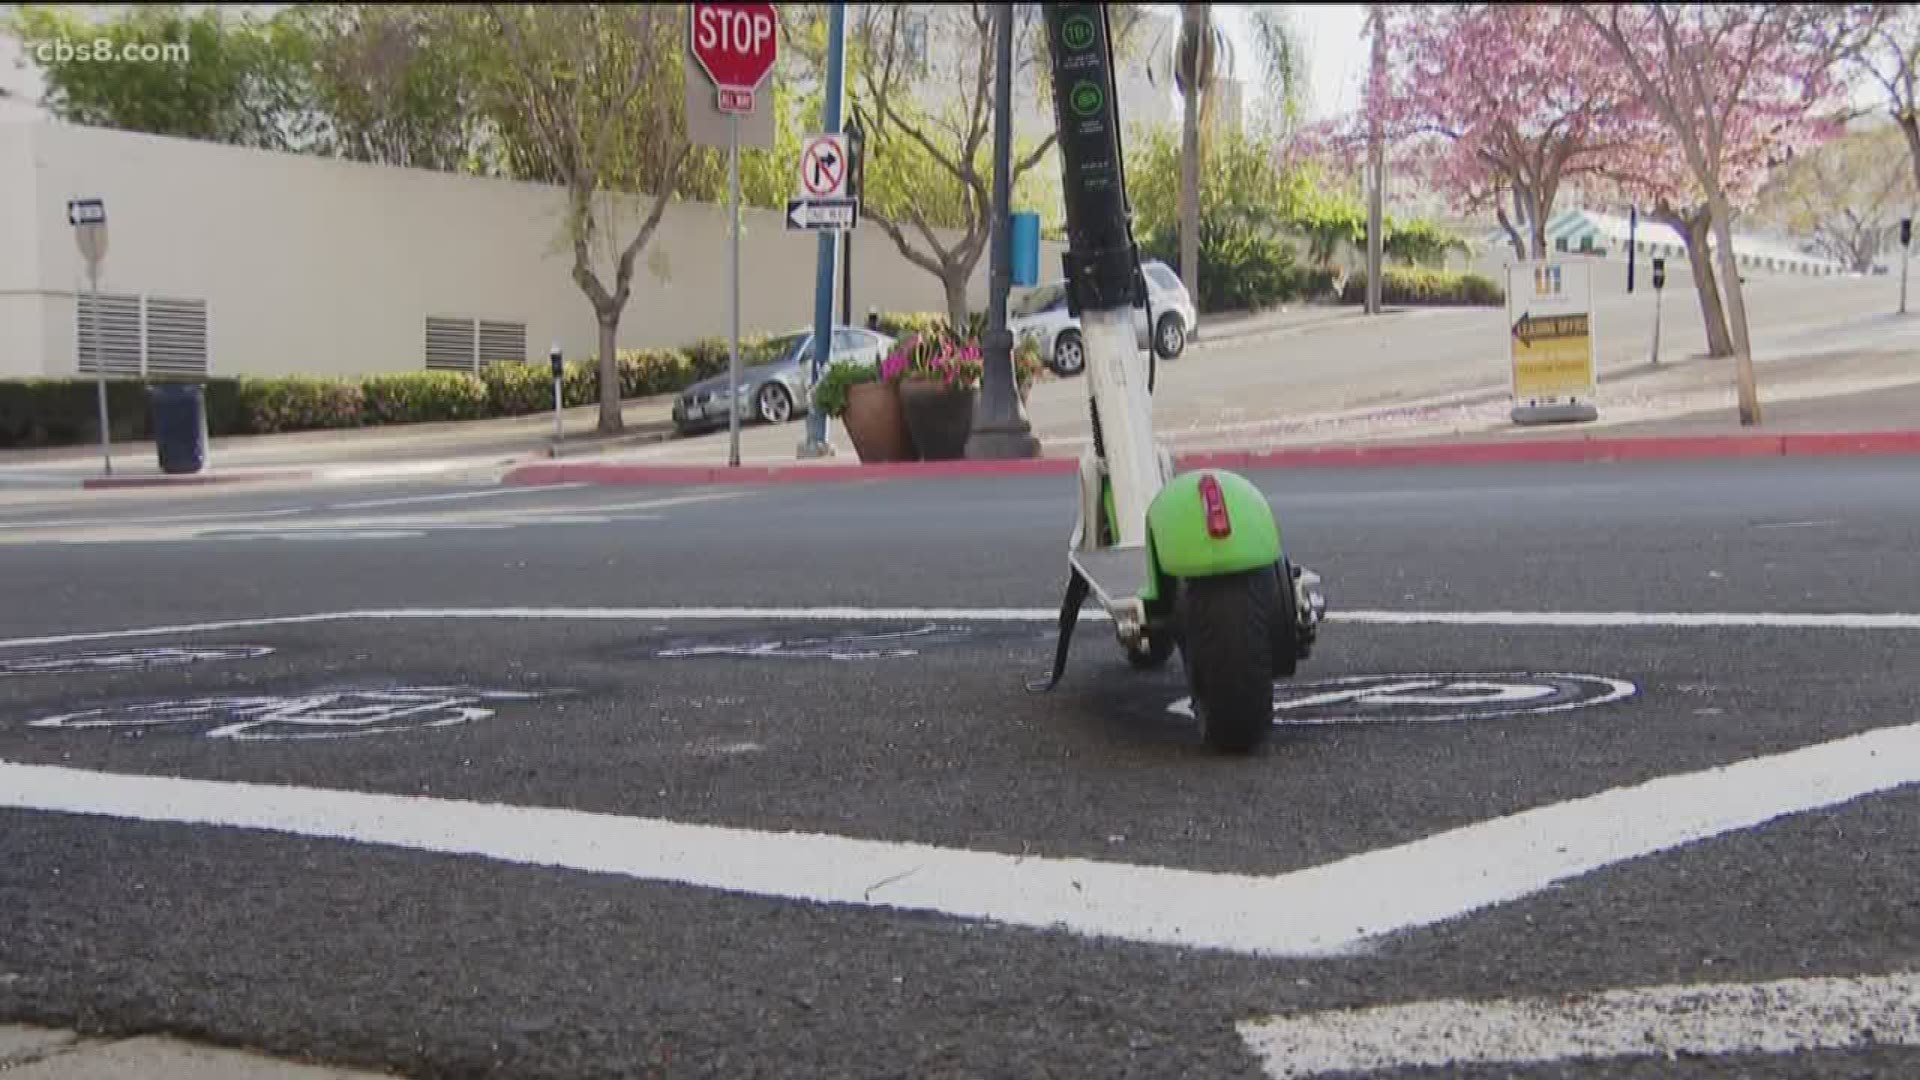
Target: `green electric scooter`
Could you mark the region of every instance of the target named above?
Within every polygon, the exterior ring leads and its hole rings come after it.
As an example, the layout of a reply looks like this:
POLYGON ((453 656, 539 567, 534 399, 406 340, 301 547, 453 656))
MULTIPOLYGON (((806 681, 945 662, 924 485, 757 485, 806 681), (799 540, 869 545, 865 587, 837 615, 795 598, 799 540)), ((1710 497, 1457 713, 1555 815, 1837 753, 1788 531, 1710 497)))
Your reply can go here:
POLYGON ((1230 471, 1211 469, 1176 475, 1171 457, 1153 438, 1151 394, 1156 362, 1150 345, 1144 357, 1137 343, 1133 309, 1146 303, 1147 293, 1132 233, 1114 95, 1110 30, 1104 4, 1048 4, 1046 14, 1063 173, 1069 247, 1064 257, 1070 306, 1082 325, 1093 445, 1079 460, 1079 517, 1069 545, 1070 570, 1051 678, 1029 688, 1050 691, 1061 679, 1080 609, 1091 594, 1107 610, 1122 648, 1136 669, 1160 668, 1178 651, 1204 742, 1219 751, 1244 752, 1260 746, 1273 727, 1273 682, 1291 676, 1312 650, 1326 607, 1315 575, 1290 561, 1271 505, 1251 482, 1230 471))

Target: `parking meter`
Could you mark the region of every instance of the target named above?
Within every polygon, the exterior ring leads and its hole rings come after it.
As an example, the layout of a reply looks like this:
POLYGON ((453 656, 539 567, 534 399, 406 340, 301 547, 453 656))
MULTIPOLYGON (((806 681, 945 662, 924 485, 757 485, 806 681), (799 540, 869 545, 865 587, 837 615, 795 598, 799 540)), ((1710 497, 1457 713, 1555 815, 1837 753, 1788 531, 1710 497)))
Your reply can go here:
POLYGON ((1652 261, 1652 285, 1657 289, 1663 288, 1665 280, 1665 263, 1663 257, 1654 257, 1652 261))
POLYGON ((1912 218, 1902 218, 1900 225, 1900 241, 1903 247, 1910 245, 1912 232, 1912 218))
POLYGON ((556 445, 563 439, 562 413, 563 407, 563 390, 564 368, 562 351, 556 343, 550 350, 549 356, 553 391, 554 413, 554 437, 556 445))

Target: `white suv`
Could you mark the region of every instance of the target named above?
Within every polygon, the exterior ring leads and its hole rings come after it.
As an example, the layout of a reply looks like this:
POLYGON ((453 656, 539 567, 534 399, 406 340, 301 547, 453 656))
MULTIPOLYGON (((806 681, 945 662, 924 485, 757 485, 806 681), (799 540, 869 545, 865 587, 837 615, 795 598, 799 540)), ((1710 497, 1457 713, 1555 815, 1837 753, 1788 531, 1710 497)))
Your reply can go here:
MULTIPOLYGON (((1014 305, 1009 316, 1009 329, 1015 336, 1036 338, 1050 367, 1061 376, 1079 375, 1085 368, 1085 352, 1079 321, 1068 312, 1065 280, 1059 280, 1036 287, 1014 305)), ((1142 263, 1142 271, 1148 287, 1148 308, 1135 308, 1137 340, 1143 350, 1151 344, 1160 358, 1175 359, 1183 352, 1189 332, 1197 325, 1197 311, 1184 285, 1165 263, 1151 259, 1142 263), (1151 334, 1148 321, 1150 312, 1152 320, 1151 334)))

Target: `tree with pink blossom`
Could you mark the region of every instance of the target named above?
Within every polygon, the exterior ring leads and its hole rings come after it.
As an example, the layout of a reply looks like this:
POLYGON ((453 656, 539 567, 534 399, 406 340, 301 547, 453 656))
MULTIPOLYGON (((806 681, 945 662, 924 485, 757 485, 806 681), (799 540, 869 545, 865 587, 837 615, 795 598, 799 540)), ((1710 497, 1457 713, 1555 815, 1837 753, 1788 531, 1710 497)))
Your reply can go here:
POLYGON ((1761 413, 1753 372, 1746 306, 1732 239, 1733 216, 1771 168, 1823 133, 1820 117, 1837 113, 1840 61, 1857 49, 1857 31, 1874 20, 1871 5, 1762 4, 1581 4, 1568 9, 1595 33, 1609 58, 1628 75, 1641 105, 1658 121, 1663 140, 1642 140, 1644 183, 1674 206, 1685 202, 1705 210, 1717 249, 1736 365, 1740 420, 1744 426, 1760 423, 1761 413))
POLYGON ((1601 170, 1630 127, 1639 98, 1606 55, 1591 27, 1565 6, 1537 4, 1452 4, 1391 6, 1386 13, 1391 54, 1386 85, 1369 98, 1363 125, 1378 124, 1400 148, 1401 168, 1427 180, 1466 212, 1492 210, 1521 259, 1547 257, 1546 226, 1564 184, 1601 170))

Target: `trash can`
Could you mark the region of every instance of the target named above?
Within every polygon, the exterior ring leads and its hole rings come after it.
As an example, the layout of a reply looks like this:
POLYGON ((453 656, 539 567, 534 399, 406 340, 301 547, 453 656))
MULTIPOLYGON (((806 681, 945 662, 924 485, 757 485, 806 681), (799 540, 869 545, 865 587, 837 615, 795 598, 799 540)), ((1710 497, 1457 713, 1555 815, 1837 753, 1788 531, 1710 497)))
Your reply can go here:
POLYGON ((208 432, 203 386, 196 384, 162 384, 149 387, 152 427, 159 467, 166 474, 187 474, 200 472, 207 462, 208 432))

